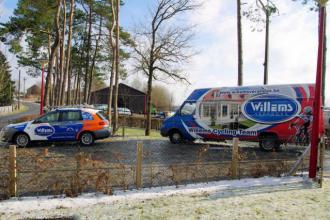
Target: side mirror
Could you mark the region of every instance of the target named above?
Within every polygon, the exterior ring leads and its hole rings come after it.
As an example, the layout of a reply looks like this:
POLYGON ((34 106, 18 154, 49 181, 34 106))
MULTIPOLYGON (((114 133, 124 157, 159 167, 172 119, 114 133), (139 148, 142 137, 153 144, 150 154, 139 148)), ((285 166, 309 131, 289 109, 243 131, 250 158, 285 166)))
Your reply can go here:
POLYGON ((37 119, 36 118, 33 122, 33 124, 37 124, 41 122, 37 119))

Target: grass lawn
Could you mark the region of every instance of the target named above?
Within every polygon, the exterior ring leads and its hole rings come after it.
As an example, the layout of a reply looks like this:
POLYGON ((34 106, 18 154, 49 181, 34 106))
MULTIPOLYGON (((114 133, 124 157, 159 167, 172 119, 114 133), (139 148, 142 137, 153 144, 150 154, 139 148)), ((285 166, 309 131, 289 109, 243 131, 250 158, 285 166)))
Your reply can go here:
MULTIPOLYGON (((145 129, 141 128, 131 128, 125 127, 125 136, 145 136, 145 129)), ((161 137, 160 132, 160 131, 155 130, 151 130, 150 138, 151 137, 161 137)), ((119 135, 122 135, 122 128, 120 128, 118 132, 119 135)))
POLYGON ((240 121, 239 123, 244 126, 249 127, 247 128, 251 127, 256 124, 256 123, 250 120, 246 120, 244 121, 240 121))

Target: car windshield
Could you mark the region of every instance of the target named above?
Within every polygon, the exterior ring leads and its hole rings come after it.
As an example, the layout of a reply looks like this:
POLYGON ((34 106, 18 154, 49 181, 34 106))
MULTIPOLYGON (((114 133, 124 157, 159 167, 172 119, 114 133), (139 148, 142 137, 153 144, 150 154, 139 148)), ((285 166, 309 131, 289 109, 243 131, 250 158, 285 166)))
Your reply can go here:
POLYGON ((196 103, 194 102, 189 102, 185 103, 183 107, 181 109, 181 115, 190 115, 194 114, 196 107, 196 103))

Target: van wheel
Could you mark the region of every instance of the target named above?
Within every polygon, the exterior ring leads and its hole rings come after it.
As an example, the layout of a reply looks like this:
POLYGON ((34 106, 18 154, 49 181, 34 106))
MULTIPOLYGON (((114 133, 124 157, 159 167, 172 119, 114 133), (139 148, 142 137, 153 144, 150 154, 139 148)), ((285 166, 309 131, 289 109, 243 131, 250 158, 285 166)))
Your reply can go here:
POLYGON ((86 132, 80 135, 80 140, 79 140, 81 144, 85 146, 89 146, 93 144, 94 142, 94 138, 93 134, 89 132, 86 132))
POLYGON ((280 146, 279 141, 276 135, 271 135, 271 134, 269 135, 262 135, 259 139, 259 145, 262 150, 267 151, 273 151, 274 149, 278 150, 280 146))
POLYGON ((182 142, 183 140, 181 133, 177 131, 172 131, 174 132, 171 132, 169 136, 170 142, 174 144, 178 144, 182 142))
POLYGON ((24 133, 20 133, 16 135, 14 139, 14 143, 19 147, 27 147, 29 145, 30 141, 30 139, 28 135, 24 133))

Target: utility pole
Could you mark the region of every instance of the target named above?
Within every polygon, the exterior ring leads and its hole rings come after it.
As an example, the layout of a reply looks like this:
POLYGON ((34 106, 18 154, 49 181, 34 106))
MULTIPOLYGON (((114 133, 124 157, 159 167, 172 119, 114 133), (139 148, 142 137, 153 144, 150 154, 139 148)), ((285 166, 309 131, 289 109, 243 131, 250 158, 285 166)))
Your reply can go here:
POLYGON ((26 78, 24 76, 23 81, 23 91, 24 97, 26 97, 26 93, 25 90, 26 92, 25 87, 26 78))
POLYGON ((19 70, 19 74, 18 87, 18 97, 17 95, 18 103, 18 109, 20 109, 20 91, 21 77, 21 70, 19 70))
POLYGON ((315 93, 315 97, 313 113, 312 133, 311 140, 311 147, 309 165, 309 178, 316 178, 317 169, 318 151, 318 146, 320 141, 320 137, 322 132, 320 127, 321 119, 320 115, 322 114, 321 108, 322 106, 322 81, 325 79, 322 79, 323 71, 322 71, 324 59, 324 53, 323 55, 324 49, 325 24, 326 12, 326 7, 324 3, 324 5, 320 4, 319 7, 319 32, 318 46, 317 69, 316 74, 315 93))

